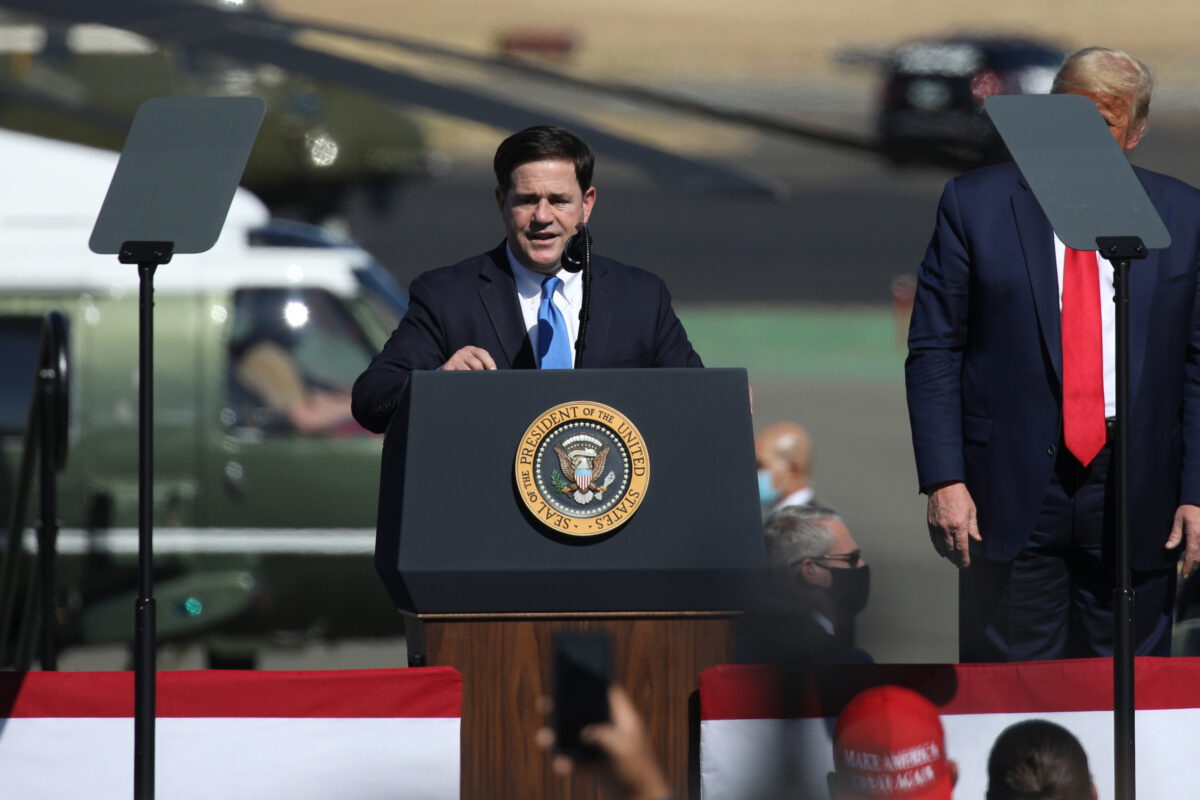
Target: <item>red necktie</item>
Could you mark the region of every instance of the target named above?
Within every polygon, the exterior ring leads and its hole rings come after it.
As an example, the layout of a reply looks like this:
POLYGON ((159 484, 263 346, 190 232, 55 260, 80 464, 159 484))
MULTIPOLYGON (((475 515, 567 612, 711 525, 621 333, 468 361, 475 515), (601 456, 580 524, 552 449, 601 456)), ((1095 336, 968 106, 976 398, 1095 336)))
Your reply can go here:
POLYGON ((1062 305, 1063 403, 1064 439, 1067 449, 1086 467, 1106 442, 1105 407, 1103 377, 1103 354, 1099 280, 1095 251, 1078 251, 1068 247, 1065 251, 1062 305))

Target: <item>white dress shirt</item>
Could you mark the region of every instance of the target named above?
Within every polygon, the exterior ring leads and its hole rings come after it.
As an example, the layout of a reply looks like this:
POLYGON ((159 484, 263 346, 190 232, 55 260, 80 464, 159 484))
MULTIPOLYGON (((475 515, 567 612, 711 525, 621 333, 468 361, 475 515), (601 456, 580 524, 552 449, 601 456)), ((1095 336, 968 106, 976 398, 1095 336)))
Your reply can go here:
POLYGON ((770 511, 775 511, 790 506, 803 506, 809 504, 814 499, 815 492, 813 487, 808 486, 794 492, 779 500, 771 507, 770 511))
MULTIPOLYGON (((538 313, 541 302, 542 282, 548 276, 529 269, 517 261, 510 247, 506 245, 508 261, 515 279, 518 297, 526 330, 532 344, 534 353, 538 353, 538 313)), ((560 270, 555 274, 562 282, 553 295, 553 301, 565 320, 569 333, 572 364, 575 358, 575 342, 578 334, 580 309, 582 305, 582 273, 560 270)))

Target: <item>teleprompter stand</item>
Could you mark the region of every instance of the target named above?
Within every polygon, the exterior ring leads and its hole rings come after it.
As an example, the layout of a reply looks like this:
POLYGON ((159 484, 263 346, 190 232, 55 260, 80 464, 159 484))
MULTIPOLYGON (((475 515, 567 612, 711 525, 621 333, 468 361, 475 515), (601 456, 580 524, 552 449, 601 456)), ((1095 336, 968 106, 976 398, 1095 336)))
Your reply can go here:
POLYGON ((1077 250, 1095 250, 1113 264, 1115 298, 1116 433, 1115 458, 1117 573, 1114 592, 1114 750, 1116 798, 1131 800, 1135 797, 1134 597, 1131 571, 1130 464, 1129 274, 1132 260, 1146 257, 1147 250, 1169 247, 1170 235, 1092 101, 1077 94, 1056 95, 994 96, 985 101, 988 112, 1061 242, 1077 250))
MULTIPOLYGON (((612 641, 614 681, 626 687, 646 721, 649 738, 679 798, 697 795, 698 722, 694 700, 700 671, 732 660, 735 622, 746 597, 748 579, 759 577, 765 561, 746 373, 741 369, 581 370, 414 373, 391 422, 383 450, 375 565, 405 620, 410 664, 455 666, 463 675, 461 797, 465 800, 533 797, 582 799, 599 797, 594 771, 581 767, 569 781, 551 773, 549 757, 534 744, 534 734, 544 721, 535 701, 551 689, 549 656, 554 636, 562 630, 603 631, 612 641), (635 470, 643 446, 649 473, 640 506, 617 527, 593 536, 563 535, 539 521, 524 502, 519 475, 537 459, 538 448, 528 444, 527 431, 548 432, 566 416, 586 423, 562 435, 564 448, 592 422, 620 426, 597 403, 626 418, 641 436, 628 461, 635 470), (549 409, 566 409, 551 419, 549 409)), ((612 452, 594 480, 601 483, 621 458, 612 452)), ((549 444, 541 453, 549 471, 560 463, 549 444)), ((613 504, 611 518, 621 516, 622 503, 613 504)))
POLYGON ((134 798, 141 800, 154 797, 156 646, 152 540, 153 486, 153 275, 177 253, 190 254, 207 251, 217 241, 265 111, 265 103, 258 97, 231 98, 155 98, 144 103, 137 112, 89 242, 92 252, 117 255, 121 264, 137 264, 139 272, 139 478, 138 595, 135 605, 135 653, 134 798))

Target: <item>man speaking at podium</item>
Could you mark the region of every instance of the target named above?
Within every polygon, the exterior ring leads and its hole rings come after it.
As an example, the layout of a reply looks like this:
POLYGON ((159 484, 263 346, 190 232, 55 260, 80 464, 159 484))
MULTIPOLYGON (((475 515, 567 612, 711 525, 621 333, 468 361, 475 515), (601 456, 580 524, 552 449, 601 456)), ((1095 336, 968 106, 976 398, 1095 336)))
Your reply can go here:
POLYGON ((597 195, 591 182, 595 155, 585 141, 562 128, 536 125, 505 138, 495 154, 496 200, 507 233, 505 241, 491 251, 419 276, 410 285, 410 308, 392 336, 354 384, 352 409, 355 419, 367 429, 383 433, 413 370, 472 370, 573 368, 703 367, 674 311, 664 282, 654 274, 599 256, 591 256, 590 306, 582 355, 575 353, 584 294, 583 273, 563 268, 563 251, 590 217, 597 195))
MULTIPOLYGON (((940 204, 935 232, 919 273, 906 368, 909 410, 921 489, 928 494, 928 526, 936 550, 959 568, 960 657, 964 661, 1004 661, 1112 655, 1113 630, 1115 459, 1110 441, 1115 405, 1113 266, 1090 251, 1073 251, 1060 243, 1017 166, 1008 164, 971 172, 948 182, 940 204)), ((1136 655, 1169 655, 1176 558, 1183 552, 1185 576, 1195 569, 1200 550, 1200 456, 1200 306, 1197 302, 1197 273, 1200 256, 1200 192, 1172 178, 1138 169, 1137 175, 1171 235, 1171 246, 1132 263, 1130 285, 1131 506, 1136 655)), ((1153 79, 1145 66, 1125 53, 1092 47, 1070 55, 1056 77, 1053 90, 1091 98, 1122 150, 1132 150, 1145 130, 1153 79)))

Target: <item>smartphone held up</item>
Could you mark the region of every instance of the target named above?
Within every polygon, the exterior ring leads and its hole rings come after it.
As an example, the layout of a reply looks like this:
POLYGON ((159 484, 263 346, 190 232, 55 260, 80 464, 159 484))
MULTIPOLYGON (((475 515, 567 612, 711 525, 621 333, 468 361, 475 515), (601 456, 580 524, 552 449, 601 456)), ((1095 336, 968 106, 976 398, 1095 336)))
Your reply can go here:
POLYGON ((611 681, 611 644, 607 635, 600 632, 563 632, 554 637, 552 666, 554 727, 556 751, 575 759, 599 758, 602 752, 582 742, 580 732, 589 724, 610 721, 608 692, 611 681))

